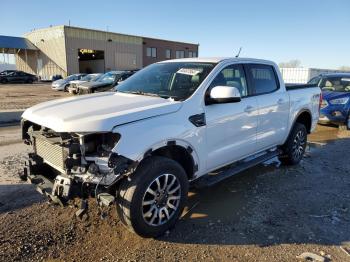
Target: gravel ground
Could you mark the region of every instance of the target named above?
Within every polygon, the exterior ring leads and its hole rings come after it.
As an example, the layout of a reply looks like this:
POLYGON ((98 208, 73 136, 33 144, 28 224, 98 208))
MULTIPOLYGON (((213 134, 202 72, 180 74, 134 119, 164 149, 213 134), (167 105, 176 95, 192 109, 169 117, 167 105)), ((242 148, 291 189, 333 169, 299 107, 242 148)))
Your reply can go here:
POLYGON ((69 96, 69 93, 60 91, 55 91, 51 89, 51 83, 36 83, 32 84, 0 84, 0 110, 25 109, 38 103, 50 100, 69 96))
POLYGON ((8 128, 0 128, 0 198, 0 261, 139 261, 219 261, 298 261, 297 257, 304 252, 311 252, 331 261, 350 261, 350 257, 339 246, 350 248, 350 162, 347 157, 350 152, 350 132, 344 131, 340 132, 336 128, 319 126, 317 132, 310 137, 311 145, 301 164, 293 167, 280 167, 278 161, 271 161, 267 164, 260 165, 213 187, 199 190, 191 190, 187 207, 182 218, 169 233, 159 239, 143 239, 125 230, 116 216, 114 207, 109 210, 99 210, 91 199, 88 216, 81 220, 77 219, 74 214, 79 203, 74 203, 64 208, 47 204, 45 200, 28 184, 19 182, 16 175, 20 170, 20 163, 25 157, 25 152, 29 149, 12 136, 12 142, 3 142, 10 132, 8 128))

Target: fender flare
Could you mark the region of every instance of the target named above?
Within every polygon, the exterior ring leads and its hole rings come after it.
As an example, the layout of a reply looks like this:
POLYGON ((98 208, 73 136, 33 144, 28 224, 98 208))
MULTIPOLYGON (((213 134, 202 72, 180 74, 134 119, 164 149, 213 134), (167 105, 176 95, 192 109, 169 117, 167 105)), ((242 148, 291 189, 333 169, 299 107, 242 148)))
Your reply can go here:
POLYGON ((174 145, 182 147, 184 149, 191 155, 193 162, 194 167, 193 178, 195 178, 199 170, 200 163, 198 155, 192 145, 186 141, 179 139, 167 139, 162 141, 161 141, 154 144, 137 157, 136 162, 140 163, 140 162, 155 151, 162 148, 169 146, 173 146, 174 145))
MULTIPOLYGON (((305 113, 305 112, 309 114, 311 118, 311 120, 310 127, 312 124, 312 115, 310 110, 306 108, 304 108, 300 110, 293 120, 293 122, 291 123, 289 131, 287 136, 283 144, 287 141, 292 131, 294 126, 297 121, 297 120, 301 114, 305 113)), ((306 131, 309 133, 309 130, 306 131)))
MULTIPOLYGON (((305 109, 300 110, 298 114, 296 116, 293 121, 293 124, 290 126, 292 127, 294 126, 296 122, 300 115, 304 113, 308 113, 310 116, 311 121, 310 126, 312 125, 312 115, 311 111, 307 108, 303 108, 305 109)), ((290 131, 291 133, 291 130, 290 131)), ((309 130, 308 131, 309 133, 309 130)))

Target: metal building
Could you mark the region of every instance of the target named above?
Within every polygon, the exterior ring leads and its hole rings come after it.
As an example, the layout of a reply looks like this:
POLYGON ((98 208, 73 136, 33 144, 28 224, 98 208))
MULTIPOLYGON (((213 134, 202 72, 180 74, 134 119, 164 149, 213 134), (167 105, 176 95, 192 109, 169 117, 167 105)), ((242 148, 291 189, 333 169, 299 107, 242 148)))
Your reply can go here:
POLYGON ((304 84, 314 77, 315 77, 321 74, 332 73, 348 73, 348 72, 341 70, 326 69, 310 68, 280 68, 280 69, 284 82, 290 84, 304 84))
MULTIPOLYGON (((168 59, 187 57, 194 57, 198 56, 198 44, 171 41, 116 33, 75 27, 62 25, 36 30, 25 34, 21 41, 28 41, 32 48, 17 48, 15 52, 16 62, 17 69, 40 76, 43 79, 49 80, 54 75, 58 74, 64 76, 76 73, 81 73, 104 72, 112 70, 126 70, 139 69, 152 63, 168 59)), ((3 44, 0 38, 0 50, 4 50, 3 44)))

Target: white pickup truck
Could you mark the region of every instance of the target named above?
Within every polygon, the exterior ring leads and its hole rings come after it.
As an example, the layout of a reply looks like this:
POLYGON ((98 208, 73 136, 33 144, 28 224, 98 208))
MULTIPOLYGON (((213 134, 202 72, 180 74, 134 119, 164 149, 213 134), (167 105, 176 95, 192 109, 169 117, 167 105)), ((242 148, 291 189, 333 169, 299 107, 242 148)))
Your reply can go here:
POLYGON ((22 132, 25 143, 33 146, 34 151, 30 154, 21 178, 28 179, 37 185, 38 190, 56 202, 62 203, 74 197, 81 197, 84 211, 84 201, 90 196, 96 197, 101 206, 115 204, 121 220, 130 230, 144 237, 154 237, 163 233, 175 224, 182 212, 186 201, 190 182, 211 185, 252 166, 277 156, 284 164, 297 164, 303 157, 307 140, 307 134, 313 131, 318 121, 321 98, 319 87, 309 86, 290 86, 286 88, 276 64, 270 61, 240 58, 212 58, 208 59, 193 58, 167 61, 153 64, 140 71, 118 86, 117 91, 68 98, 42 103, 27 109, 22 116, 22 132))

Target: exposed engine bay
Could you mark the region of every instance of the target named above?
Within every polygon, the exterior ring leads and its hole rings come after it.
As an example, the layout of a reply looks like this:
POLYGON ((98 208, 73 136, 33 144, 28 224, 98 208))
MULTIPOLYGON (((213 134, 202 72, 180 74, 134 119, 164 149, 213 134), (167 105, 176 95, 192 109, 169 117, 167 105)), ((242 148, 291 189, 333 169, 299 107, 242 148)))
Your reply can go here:
POLYGON ((102 192, 109 192, 112 187, 125 175, 133 169, 133 161, 132 161, 111 151, 120 140, 120 134, 110 132, 100 133, 59 133, 45 127, 37 125, 28 121, 22 121, 22 137, 25 143, 33 146, 33 153, 29 153, 29 159, 24 171, 24 177, 32 176, 31 177, 46 179, 52 182, 52 190, 47 189, 43 190, 50 191, 50 197, 59 198, 62 200, 67 200, 77 195, 81 197, 96 196, 102 192))

